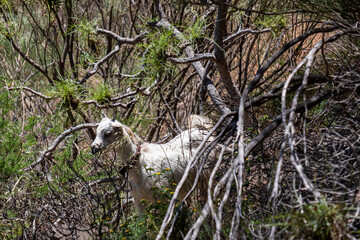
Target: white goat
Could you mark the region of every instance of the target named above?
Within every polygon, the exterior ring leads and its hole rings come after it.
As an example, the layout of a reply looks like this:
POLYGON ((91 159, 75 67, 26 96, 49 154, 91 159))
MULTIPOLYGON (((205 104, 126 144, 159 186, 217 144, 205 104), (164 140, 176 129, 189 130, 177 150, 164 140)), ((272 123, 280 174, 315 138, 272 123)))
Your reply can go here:
POLYGON ((192 114, 185 119, 185 125, 186 129, 197 128, 201 129, 205 129, 210 130, 213 126, 214 125, 211 119, 205 116, 197 115, 192 114))
MULTIPOLYGON (((155 186, 159 187, 164 186, 169 186, 172 182, 169 181, 179 182, 185 170, 187 163, 205 136, 207 132, 196 128, 189 129, 184 131, 169 142, 165 144, 144 143, 139 141, 128 127, 115 120, 104 118, 100 123, 97 129, 97 134, 93 143, 91 144, 92 152, 95 153, 105 148, 110 144, 117 141, 116 151, 121 161, 125 163, 132 163, 134 166, 130 168, 128 174, 131 187, 131 194, 134 199, 136 208, 141 211, 145 208, 139 202, 143 199, 154 201, 153 194, 151 188, 155 186), (167 177, 161 176, 155 184, 154 177, 149 177, 156 173, 161 173, 168 168, 171 171, 165 171, 167 177), (154 171, 145 171, 149 169, 154 171)), ((192 185, 191 175, 189 180, 182 188, 180 192, 180 198, 183 199, 192 185)), ((194 177, 196 170, 193 170, 192 176, 194 177)))

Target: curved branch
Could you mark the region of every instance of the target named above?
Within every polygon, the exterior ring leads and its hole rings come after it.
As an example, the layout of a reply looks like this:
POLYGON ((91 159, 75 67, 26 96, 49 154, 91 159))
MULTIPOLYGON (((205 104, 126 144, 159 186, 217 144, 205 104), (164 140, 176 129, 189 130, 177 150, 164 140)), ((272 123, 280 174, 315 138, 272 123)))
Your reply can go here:
POLYGON ((129 92, 123 95, 115 97, 110 99, 110 101, 115 101, 125 98, 132 96, 138 93, 140 93, 146 96, 147 94, 144 93, 144 92, 146 89, 145 85, 144 87, 141 87, 135 90, 136 91, 129 92))
POLYGON ((138 101, 135 99, 126 104, 122 103, 115 103, 99 104, 96 100, 92 100, 86 101, 81 102, 81 104, 86 105, 94 104, 97 108, 105 109, 110 108, 120 107, 126 109, 127 109, 134 103, 138 101))
POLYGON ((134 38, 123 38, 111 31, 99 28, 97 31, 98 33, 105 34, 112 37, 113 38, 118 41, 118 43, 112 51, 110 52, 104 57, 94 64, 94 65, 93 69, 86 74, 84 78, 80 81, 79 80, 79 84, 81 84, 85 83, 87 79, 88 79, 97 72, 100 66, 114 55, 120 50, 120 46, 123 44, 128 44, 133 45, 141 41, 147 34, 147 32, 144 32, 140 34, 134 38))
MULTIPOLYGON (((232 187, 235 176, 234 171, 239 168, 240 162, 240 157, 238 156, 230 166, 227 171, 224 175, 219 181, 215 188, 214 187, 212 198, 215 199, 219 196, 222 191, 228 191, 232 187)), ((267 137, 282 123, 282 114, 279 114, 259 135, 252 139, 250 143, 246 147, 244 151, 244 156, 246 157, 267 137)), ((203 222, 211 211, 210 204, 211 206, 211 198, 207 198, 209 199, 203 208, 201 214, 198 218, 195 223, 188 232, 184 239, 195 239, 201 226, 203 222)), ((296 112, 303 112, 306 108, 310 108, 318 104, 325 99, 331 95, 331 90, 326 91, 322 92, 315 96, 309 99, 304 103, 301 104, 296 108, 296 112)), ((219 205, 218 214, 221 214, 223 202, 219 205)), ((290 109, 286 110, 286 114, 290 114, 290 109)))
MULTIPOLYGON (((252 91, 260 80, 268 68, 285 52, 293 46, 298 43, 310 36, 319 33, 326 33, 334 31, 338 29, 340 27, 336 26, 332 26, 328 27, 323 27, 312 29, 292 40, 283 45, 277 52, 272 55, 269 59, 257 72, 255 76, 249 85, 247 91, 248 92, 252 91)), ((246 93, 245 96, 247 95, 246 93)))
POLYGON ((141 41, 147 34, 147 32, 144 32, 140 34, 134 38, 127 38, 121 37, 115 33, 111 31, 104 29, 98 28, 96 33, 105 34, 109 36, 118 41, 118 44, 128 44, 132 45, 137 43, 141 41))
POLYGON ((46 100, 54 99, 52 98, 54 97, 47 96, 30 88, 26 87, 11 87, 6 89, 10 90, 8 91, 15 90, 25 90, 30 92, 46 100))
POLYGON ((247 29, 242 29, 239 27, 238 31, 232 35, 223 40, 224 43, 227 43, 236 38, 244 34, 249 33, 255 34, 259 34, 263 33, 268 32, 272 29, 268 28, 261 30, 255 31, 257 30, 247 29))
MULTIPOLYGON (((201 79, 204 81, 206 89, 210 97, 217 109, 221 115, 226 114, 232 112, 227 106, 217 90, 214 85, 210 78, 206 76, 206 72, 204 66, 200 62, 196 61, 191 63, 193 67, 201 79)), ((182 42, 186 42, 184 35, 167 20, 163 16, 161 20, 156 25, 156 27, 160 27, 173 32, 174 36, 182 42)), ((186 45, 184 51, 189 58, 191 58, 195 56, 194 50, 191 45, 186 45)), ((159 13, 163 12, 161 4, 156 0, 156 7, 159 13)))
POLYGON ((87 73, 83 79, 78 83, 81 84, 82 84, 93 75, 96 73, 100 66, 101 65, 114 55, 120 50, 120 46, 119 44, 115 46, 114 50, 113 50, 109 53, 103 58, 99 60, 99 61, 95 63, 93 69, 87 73))
POLYGON ((54 141, 50 147, 41 152, 41 153, 37 160, 21 170, 25 172, 33 169, 38 165, 43 162, 45 158, 51 157, 53 153, 59 144, 68 136, 80 130, 88 128, 93 128, 98 126, 98 123, 84 123, 86 124, 81 124, 74 127, 72 127, 61 133, 54 141))

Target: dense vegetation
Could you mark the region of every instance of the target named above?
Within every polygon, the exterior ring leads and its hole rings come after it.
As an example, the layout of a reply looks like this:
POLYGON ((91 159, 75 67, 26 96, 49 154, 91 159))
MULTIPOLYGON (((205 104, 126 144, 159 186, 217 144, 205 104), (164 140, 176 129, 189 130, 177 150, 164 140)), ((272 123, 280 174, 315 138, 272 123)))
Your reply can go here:
MULTIPOLYGON (((275 1, 203 0, 133 0, 129 1, 113 0, 0 0, 0 7, 0 239, 52 239, 77 237, 111 239, 180 239, 185 238, 212 239, 360 239, 360 43, 360 7, 356 0, 275 1), (95 136, 95 124, 104 116, 114 117, 127 125, 147 142, 166 142, 183 130, 185 118, 191 114, 206 115, 218 124, 212 129, 216 140, 231 150, 214 162, 207 161, 206 149, 198 159, 212 173, 207 196, 199 196, 195 190, 186 205, 176 201, 176 183, 153 191, 158 200, 150 204, 143 215, 136 212, 129 197, 126 175, 119 171, 123 166, 111 149, 93 156, 89 147, 95 136)), ((162 172, 154 174, 154 178, 163 176, 162 172)))

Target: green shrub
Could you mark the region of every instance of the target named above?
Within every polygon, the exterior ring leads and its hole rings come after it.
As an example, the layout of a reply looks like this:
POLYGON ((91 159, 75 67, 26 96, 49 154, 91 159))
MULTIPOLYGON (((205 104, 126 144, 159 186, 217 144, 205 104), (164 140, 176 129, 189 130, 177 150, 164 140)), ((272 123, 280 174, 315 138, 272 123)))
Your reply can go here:
MULTIPOLYGON (((126 218, 123 218, 119 226, 118 230, 114 231, 112 230, 107 232, 106 235, 115 237, 112 239, 155 239, 160 228, 164 217, 168 208, 169 202, 176 188, 176 184, 171 181, 171 179, 168 179, 170 183, 169 186, 153 187, 152 190, 155 201, 151 203, 144 199, 140 201, 145 207, 145 211, 141 214, 133 213, 126 218)), ((183 205, 174 227, 171 239, 183 239, 182 234, 185 234, 191 225, 192 215, 197 213, 196 210, 183 205)), ((168 167, 160 172, 153 172, 153 169, 146 166, 144 166, 146 171, 150 172, 155 183, 159 181, 162 178, 167 178, 167 172, 172 171, 168 167)), ((174 214, 178 213, 180 207, 179 203, 175 207, 174 214)))
POLYGON ((29 117, 24 123, 18 119, 11 120, 10 112, 15 110, 16 104, 14 98, 14 92, 11 99, 7 91, 2 91, 0 94, 0 103, 1 101, 0 110, 0 179, 8 178, 11 175, 16 173, 28 163, 30 162, 35 153, 33 148, 37 142, 37 137, 33 130, 34 125, 40 120, 36 117, 29 117))
POLYGON ((288 221, 285 225, 285 229, 289 231, 287 233, 291 239, 320 239, 318 240, 327 239, 345 239, 348 231, 347 226, 347 210, 343 205, 339 204, 330 204, 323 200, 322 202, 309 204, 303 206, 290 215, 288 221))
POLYGON ((103 83, 103 84, 98 85, 98 86, 90 91, 91 99, 95 100, 96 101, 101 104, 107 103, 110 100, 111 96, 113 93, 112 89, 109 88, 108 85, 107 85, 103 83))
POLYGON ((287 21, 287 18, 283 15, 275 15, 267 16, 269 15, 265 15, 255 21, 254 24, 260 29, 271 28, 271 32, 272 32, 274 36, 279 36, 284 29, 285 29, 287 21))
POLYGON ((150 33, 147 38, 150 40, 146 43, 140 44, 137 46, 142 49, 142 52, 146 52, 144 56, 141 60, 144 70, 147 74, 147 78, 150 79, 150 84, 156 79, 157 79, 164 73, 173 71, 173 65, 167 62, 166 59, 169 56, 175 56, 179 54, 178 40, 173 36, 173 31, 168 31, 156 29, 156 30, 150 33))
POLYGON ((70 106, 74 107, 73 104, 80 98, 81 94, 81 87, 75 82, 69 79, 64 79, 64 80, 56 82, 49 94, 50 96, 54 96, 61 99, 61 105, 65 107, 69 107, 70 106))

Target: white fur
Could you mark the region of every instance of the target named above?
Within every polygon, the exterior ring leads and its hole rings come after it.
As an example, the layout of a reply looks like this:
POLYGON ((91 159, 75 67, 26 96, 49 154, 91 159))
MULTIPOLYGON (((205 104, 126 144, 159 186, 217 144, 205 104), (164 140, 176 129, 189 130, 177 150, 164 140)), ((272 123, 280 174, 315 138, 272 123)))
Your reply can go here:
POLYGON ((185 123, 186 128, 189 129, 193 128, 206 129, 210 130, 213 126, 214 125, 211 119, 205 116, 197 115, 190 115, 190 116, 186 118, 185 123))
MULTIPOLYGON (((159 187, 164 186, 168 186, 174 182, 178 183, 182 176, 186 167, 187 163, 205 136, 207 132, 195 128, 184 131, 169 142, 165 144, 143 143, 138 141, 129 128, 117 121, 112 120, 108 118, 104 118, 100 123, 97 129, 97 137, 91 145, 93 152, 99 151, 105 148, 114 141, 120 141, 116 150, 119 155, 120 160, 128 163, 135 160, 135 164, 129 171, 129 179, 131 186, 131 190, 130 194, 134 197, 135 205, 140 211, 144 209, 139 202, 143 199, 154 201, 153 194, 151 188, 155 186, 159 187), (137 154, 138 145, 140 145, 140 155, 136 158, 132 157, 137 154), (166 176, 165 178, 163 170, 165 169, 166 176), (168 167, 172 171, 166 171, 168 167), (155 173, 162 173, 159 176, 155 173)), ((184 197, 190 188, 195 169, 186 184, 182 188, 180 194, 180 198, 184 197)))

